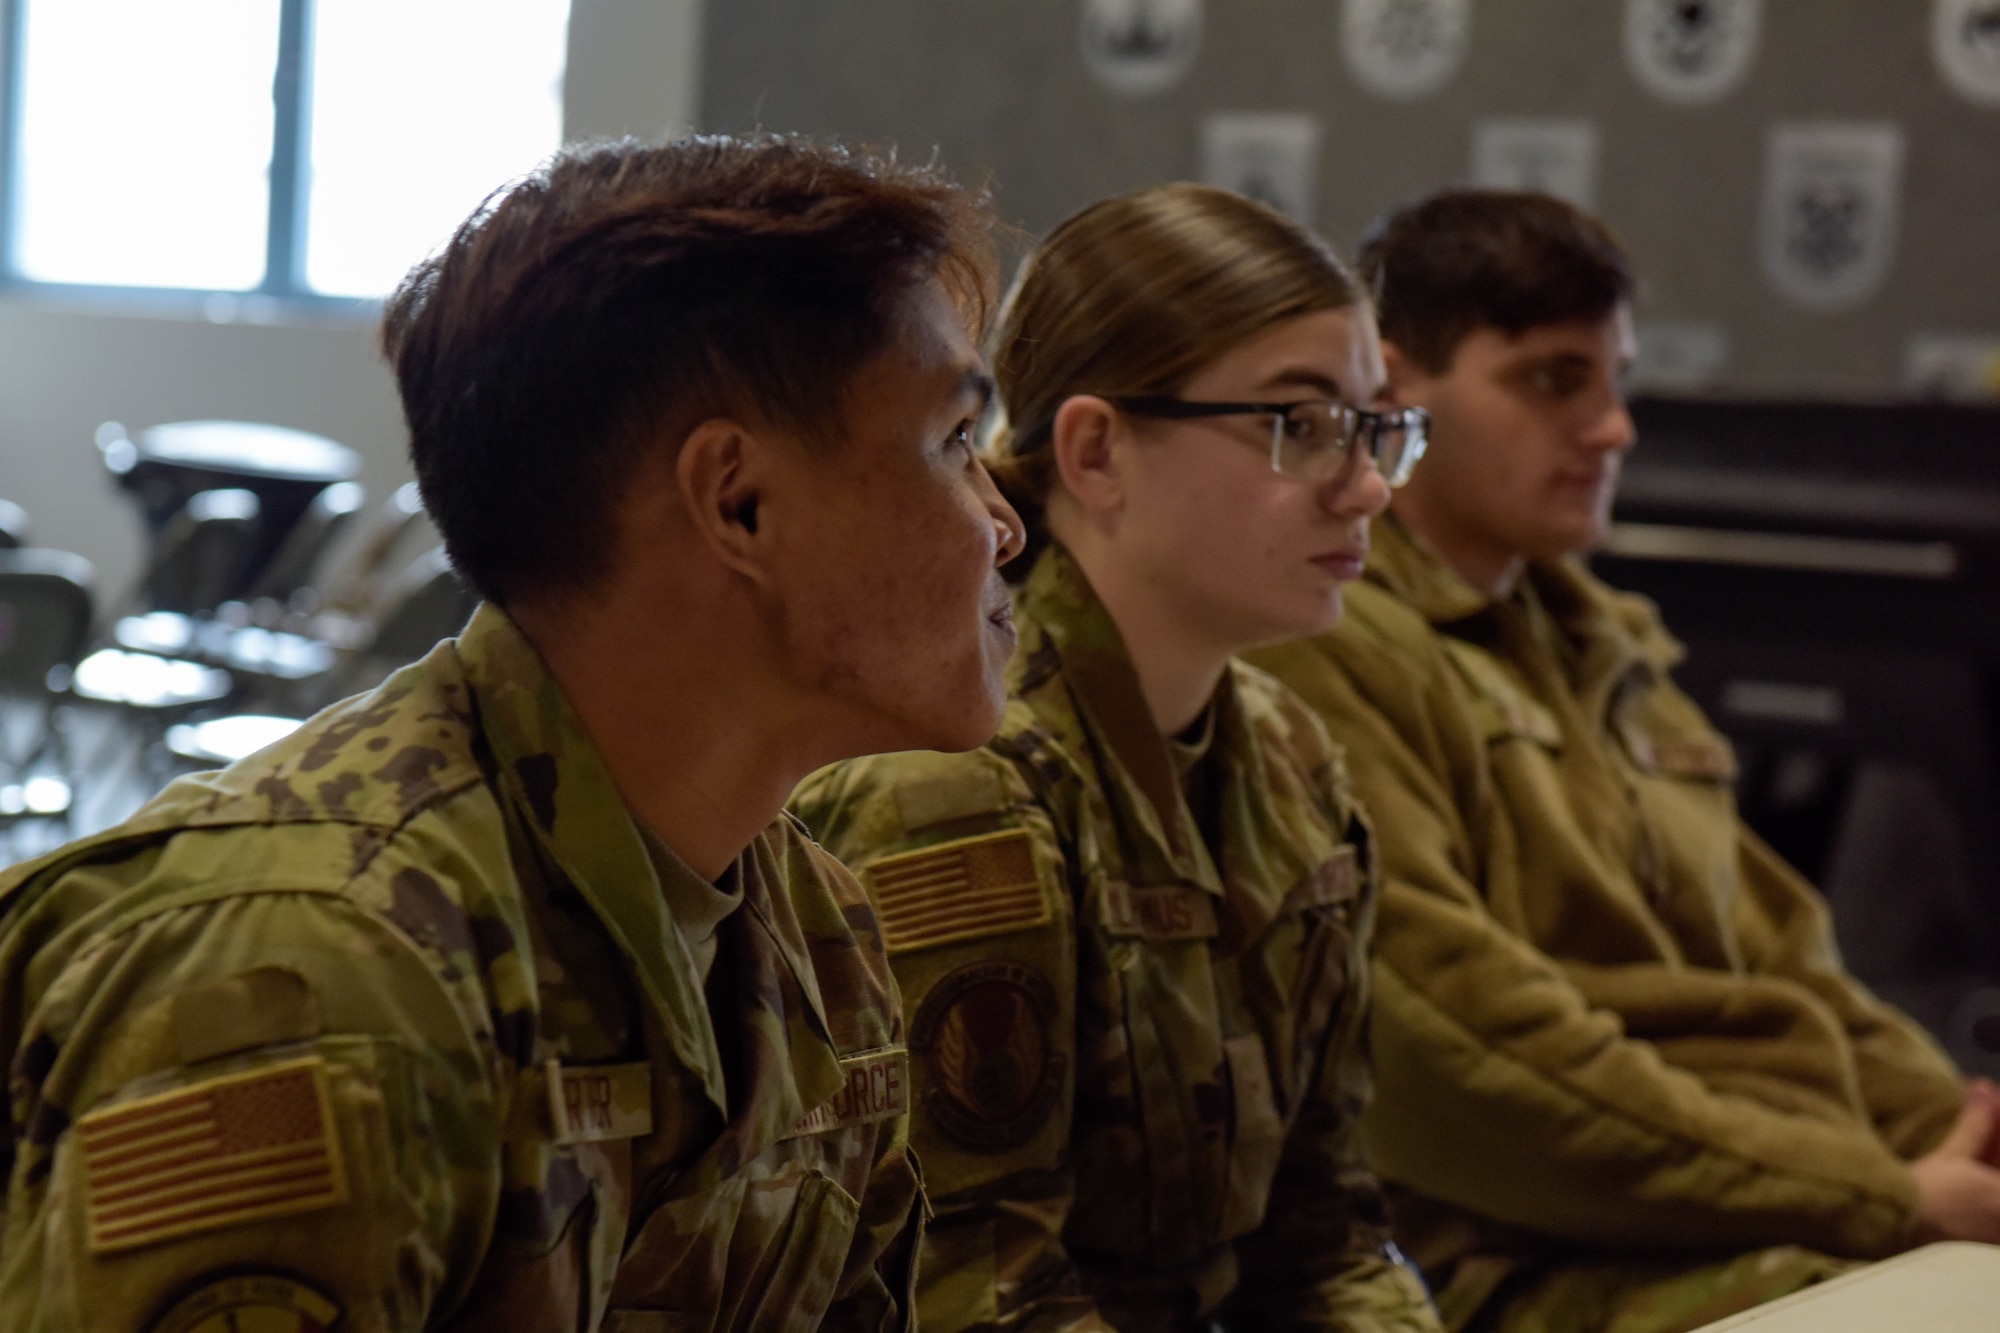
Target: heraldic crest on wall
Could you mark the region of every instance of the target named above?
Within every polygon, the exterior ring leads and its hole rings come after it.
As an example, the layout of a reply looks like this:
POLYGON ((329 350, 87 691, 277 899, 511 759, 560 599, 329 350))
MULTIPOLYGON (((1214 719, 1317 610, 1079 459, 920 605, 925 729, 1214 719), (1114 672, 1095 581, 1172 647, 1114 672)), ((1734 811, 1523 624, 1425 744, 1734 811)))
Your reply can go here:
POLYGON ((966 964, 945 975, 928 993, 915 1019, 910 1045, 923 1055, 929 1077, 923 1104, 942 1130, 956 1142, 978 1151, 1001 1151, 1024 1143, 1046 1122, 1062 1090, 1066 1057, 1055 1049, 1051 1033, 1059 1007, 1052 984, 1034 968, 1004 959, 966 964))
POLYGON ((1357 81, 1372 94, 1392 100, 1412 100, 1433 94, 1449 83, 1464 61, 1469 42, 1471 15, 1469 0, 1346 0, 1341 19, 1341 46, 1346 63, 1357 81))
POLYGON ((1778 291, 1803 306, 1834 309, 1863 301, 1879 288, 1891 268, 1897 237, 1903 138, 1894 123, 1785 123, 1774 127, 1769 140, 1760 250, 1767 275, 1778 291))
POLYGON ((1199 53, 1202 31, 1202 0, 1083 0, 1080 38, 1084 61, 1105 87, 1128 96, 1148 96, 1169 90, 1183 78, 1199 53))
POLYGON ((2000 0, 1936 0, 1932 24, 1932 52, 1946 83, 1960 95, 1977 104, 2000 107, 2000 0))
POLYGON ((1749 72, 1755 57, 1761 23, 1761 0, 1628 0, 1625 25, 1626 54, 1635 77, 1648 91, 1669 102, 1692 104, 1715 100, 1738 86, 1749 72))

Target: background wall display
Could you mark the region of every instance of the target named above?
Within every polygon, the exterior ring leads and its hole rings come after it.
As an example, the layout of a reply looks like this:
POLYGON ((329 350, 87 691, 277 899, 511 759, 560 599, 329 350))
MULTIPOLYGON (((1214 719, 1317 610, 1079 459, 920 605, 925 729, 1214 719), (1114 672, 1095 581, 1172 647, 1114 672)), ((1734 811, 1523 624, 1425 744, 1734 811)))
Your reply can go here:
POLYGON ((1911 338, 1906 361, 1906 385, 1912 396, 1961 402, 2000 402, 2000 334, 1979 335, 1920 333, 1911 338))
POLYGON ((1637 392, 1660 393, 1696 393, 1712 389, 1722 377, 1729 359, 1728 330, 1715 323, 1691 320, 1639 320, 1635 325, 1636 355, 1628 377, 1628 386, 1637 392))
POLYGON ((1198 54, 1171 89, 1137 98, 1106 87, 1078 48, 1083 0, 730 0, 708 6, 701 128, 794 130, 898 144, 906 155, 939 158, 963 177, 991 183, 1005 218, 1035 235, 1096 197, 1150 183, 1202 176, 1205 118, 1218 113, 1310 114, 1322 126, 1312 187, 1314 224, 1344 253, 1383 209, 1469 178, 1474 127, 1484 120, 1585 121, 1597 127, 1594 203, 1632 249, 1647 286, 1639 314, 1648 322, 1705 323, 1727 330, 1727 357, 1705 387, 1719 394, 1902 398, 1911 338, 1923 332, 2000 332, 2000 107, 1975 102, 1946 81, 1933 50, 1934 0, 1762 0, 1754 57, 1740 83, 1711 102, 1672 103, 1641 85, 1628 57, 1625 0, 1478 0, 1476 7, 1339 0, 1204 0, 1198 54), (1774 126, 1822 122, 1899 124, 1903 145, 1895 255, 1878 286, 1845 304, 1801 304, 1766 278, 1761 249, 1770 133, 1774 126), (1346 64, 1344 34, 1357 15, 1458 35, 1454 70, 1425 95, 1393 101, 1346 64), (1457 14, 1459 29, 1420 27, 1457 14))
POLYGON ((1182 79, 1198 54, 1201 38, 1202 0, 1083 0, 1079 38, 1086 63, 1108 89, 1130 96, 1149 96, 1167 91, 1182 79))
POLYGON ((1932 24, 1933 56, 1949 87, 1978 104, 2000 107, 2000 0, 1935 0, 1932 24))
POLYGON ((1594 209, 1599 137, 1596 126, 1587 120, 1570 118, 1542 119, 1500 118, 1479 121, 1472 131, 1470 182, 1488 188, 1541 191, 1565 199, 1585 209, 1594 209))
POLYGON ((1393 101, 1427 97, 1447 84, 1463 62, 1469 44, 1471 16, 1470 0, 1344 0, 1340 47, 1349 70, 1366 90, 1393 101))
POLYGON ((1737 87, 1749 73, 1754 62, 1761 19, 1761 0, 1626 0, 1625 51, 1635 77, 1647 90, 1669 102, 1691 104, 1713 101, 1737 87))
POLYGON ((1807 308, 1835 308, 1853 305, 1875 292, 1891 270, 1897 241, 1903 138, 1894 124, 1781 124, 1770 131, 1760 247, 1767 275, 1778 291, 1807 308))
POLYGON ((1321 130, 1318 119, 1308 114, 1280 113, 1215 113, 1203 122, 1200 180, 1259 199, 1307 226, 1313 221, 1321 130))

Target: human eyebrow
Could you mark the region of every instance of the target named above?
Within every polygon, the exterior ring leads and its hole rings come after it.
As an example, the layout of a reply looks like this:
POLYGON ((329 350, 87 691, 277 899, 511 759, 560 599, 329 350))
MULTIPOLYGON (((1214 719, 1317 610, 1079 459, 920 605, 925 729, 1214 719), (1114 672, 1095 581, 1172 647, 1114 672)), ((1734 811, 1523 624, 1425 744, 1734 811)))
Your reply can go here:
POLYGON ((1295 387, 1310 390, 1322 397, 1335 400, 1343 399, 1342 387, 1334 380, 1319 372, 1303 368, 1289 368, 1277 372, 1262 381, 1257 391, 1262 392, 1295 387))
POLYGON ((992 376, 980 367, 967 367, 961 372, 958 392, 961 398, 970 398, 976 400, 976 405, 968 415, 975 417, 982 415, 990 404, 996 391, 996 385, 992 376))

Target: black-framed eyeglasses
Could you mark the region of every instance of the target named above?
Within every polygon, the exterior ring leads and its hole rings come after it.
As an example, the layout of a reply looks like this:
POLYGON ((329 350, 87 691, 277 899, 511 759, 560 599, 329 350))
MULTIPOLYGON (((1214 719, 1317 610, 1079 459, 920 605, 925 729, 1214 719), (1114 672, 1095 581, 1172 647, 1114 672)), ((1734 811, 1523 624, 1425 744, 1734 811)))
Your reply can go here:
POLYGON ((1268 415, 1273 419, 1270 462, 1276 472, 1319 484, 1343 477, 1361 446, 1391 488, 1405 484, 1426 450, 1429 416, 1420 408, 1367 411, 1333 399, 1309 399, 1283 403, 1213 402, 1191 401, 1168 396, 1110 397, 1116 407, 1137 415, 1171 419, 1190 419, 1242 415, 1268 415))

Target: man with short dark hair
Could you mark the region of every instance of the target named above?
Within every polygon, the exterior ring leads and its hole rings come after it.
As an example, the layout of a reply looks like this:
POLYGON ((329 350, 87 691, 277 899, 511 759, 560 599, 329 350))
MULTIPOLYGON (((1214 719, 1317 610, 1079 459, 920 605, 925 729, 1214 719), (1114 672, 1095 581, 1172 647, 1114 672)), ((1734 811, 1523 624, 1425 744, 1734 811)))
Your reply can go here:
POLYGON ((997 725, 1013 631, 997 570, 1023 538, 971 448, 990 384, 971 343, 992 294, 987 207, 934 172, 776 138, 571 149, 482 209, 390 301, 385 324, 425 498, 457 567, 488 599, 458 639, 231 769, 177 782, 127 824, 0 877, 0 1046, 12 1061, 11 1188, 0 1248, 0 1326, 23 1333, 107 1329, 906 1329, 923 1206, 908 1143, 903 1020, 873 914, 856 882, 780 811, 797 780, 833 759, 879 750, 973 747, 997 725))
POLYGON ((1377 528, 1366 580, 1349 592, 1347 619, 1332 633, 1252 656, 1315 705, 1347 749, 1357 789, 1374 818, 1384 880, 1377 948, 1377 1098, 1364 1129, 1375 1166, 1397 1189, 1397 1231, 1455 1329, 1651 1333, 1693 1328, 1930 1236, 2000 1241, 2000 1173, 1987 1163, 1995 1121, 1991 1088, 1967 1085, 1928 1037, 1844 972, 1821 899, 1738 819, 1730 747, 1669 678, 1680 651, 1644 600, 1612 592, 1576 561, 1604 535, 1622 457, 1635 440, 1618 381, 1632 353, 1630 262, 1603 223, 1562 202, 1534 194, 1455 190, 1391 215, 1365 242, 1360 266, 1378 301, 1391 396, 1431 414, 1430 452, 1377 528))

